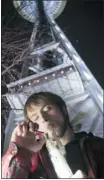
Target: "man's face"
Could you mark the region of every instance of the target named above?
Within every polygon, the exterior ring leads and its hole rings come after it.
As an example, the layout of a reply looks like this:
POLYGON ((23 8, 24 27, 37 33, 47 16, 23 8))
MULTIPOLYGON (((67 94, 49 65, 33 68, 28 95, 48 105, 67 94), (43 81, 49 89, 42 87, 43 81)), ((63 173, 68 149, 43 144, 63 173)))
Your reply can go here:
POLYGON ((63 136, 65 132, 66 128, 66 124, 64 120, 63 114, 62 113, 58 107, 54 105, 47 104, 44 102, 42 102, 41 105, 39 105, 31 104, 27 109, 27 115, 30 121, 31 120, 33 122, 38 124, 39 128, 38 130, 49 134, 50 138, 54 139, 54 138, 53 134, 55 133, 58 138, 59 136, 59 138, 63 136), (49 133, 50 131, 50 135, 49 133))

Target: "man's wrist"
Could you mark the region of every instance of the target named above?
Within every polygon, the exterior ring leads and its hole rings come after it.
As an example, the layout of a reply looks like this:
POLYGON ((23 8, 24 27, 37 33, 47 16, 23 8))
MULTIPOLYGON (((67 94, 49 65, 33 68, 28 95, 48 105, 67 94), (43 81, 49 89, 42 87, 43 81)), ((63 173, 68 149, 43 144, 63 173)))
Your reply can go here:
POLYGON ((18 154, 23 157, 31 157, 34 153, 35 155, 35 153, 21 146, 20 146, 15 142, 11 141, 9 147, 9 152, 14 155, 18 154))

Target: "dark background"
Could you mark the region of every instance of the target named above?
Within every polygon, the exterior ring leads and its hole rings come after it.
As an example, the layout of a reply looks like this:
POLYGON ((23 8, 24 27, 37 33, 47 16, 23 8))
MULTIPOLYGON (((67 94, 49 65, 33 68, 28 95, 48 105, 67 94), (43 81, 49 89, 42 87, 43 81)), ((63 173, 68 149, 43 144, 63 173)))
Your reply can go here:
MULTIPOLYGON (((90 70, 93 74, 102 87, 104 88, 103 77, 103 71, 104 51, 103 49, 104 45, 104 19, 103 8, 104 10, 103 0, 68 0, 67 4, 63 12, 56 21, 62 29, 77 51, 89 68, 90 70)), ((25 23, 25 22, 18 14, 14 8, 12 4, 12 0, 2 0, 2 20, 3 18, 2 25, 2 30, 4 26, 7 26, 13 28, 20 25, 20 29, 21 27, 20 23, 23 26, 27 26, 32 29, 32 24, 30 23, 25 23)))

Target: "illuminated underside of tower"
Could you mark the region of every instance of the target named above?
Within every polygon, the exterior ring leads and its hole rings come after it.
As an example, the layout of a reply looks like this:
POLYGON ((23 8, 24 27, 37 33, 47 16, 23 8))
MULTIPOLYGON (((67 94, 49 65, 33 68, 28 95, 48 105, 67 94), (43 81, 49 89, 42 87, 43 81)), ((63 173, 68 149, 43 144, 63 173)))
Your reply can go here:
POLYGON ((64 8, 66 1, 53 1, 53 3, 50 7, 46 8, 49 0, 42 4, 39 4, 38 1, 27 1, 28 4, 24 4, 25 1, 15 1, 14 5, 22 17, 33 23, 34 21, 34 25, 28 48, 28 53, 31 58, 31 63, 28 61, 24 61, 22 67, 22 77, 18 81, 12 82, 7 85, 9 92, 5 95, 12 109, 16 109, 10 111, 8 121, 5 132, 6 138, 5 136, 4 151, 5 152, 8 146, 11 135, 16 123, 20 121, 24 121, 24 117, 23 113, 24 105, 27 99, 32 93, 36 93, 42 91, 47 91, 55 93, 61 96, 65 100, 69 114, 71 122, 75 132, 85 131, 87 132, 91 132, 95 135, 103 137, 103 118, 102 114, 103 110, 103 91, 102 89, 94 77, 72 45, 58 25, 54 19, 61 13, 64 8), (31 70, 32 75, 28 74, 31 70), (45 28, 43 31, 43 26, 45 28), (30 7, 34 7, 33 9, 30 7))

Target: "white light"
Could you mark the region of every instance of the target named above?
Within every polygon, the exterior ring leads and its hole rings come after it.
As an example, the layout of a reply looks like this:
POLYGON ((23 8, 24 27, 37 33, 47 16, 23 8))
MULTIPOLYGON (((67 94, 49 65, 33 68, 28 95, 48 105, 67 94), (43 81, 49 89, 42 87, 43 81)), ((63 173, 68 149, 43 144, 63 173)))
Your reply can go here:
POLYGON ((63 72, 65 71, 61 71, 61 74, 65 73, 63 72))
POLYGON ((73 70, 71 67, 70 70, 73 70))
POLYGON ((70 50, 72 47, 72 46, 69 42, 67 43, 66 41, 66 45, 70 50))
POLYGON ((102 104, 103 104, 103 96, 102 96, 99 94, 97 95, 102 104))
POLYGON ((84 70, 83 72, 87 79, 87 80, 91 80, 92 79, 92 75, 91 75, 84 70))
POLYGON ((31 82, 29 82, 28 85, 31 85, 31 82))
POLYGON ((65 39, 65 36, 62 34, 59 35, 64 39, 65 39))
POLYGON ((23 88, 22 84, 20 87, 23 88))
POLYGON ((81 64, 81 60, 78 56, 74 55, 73 56, 78 63, 80 62, 81 64))
POLYGON ((47 77, 44 78, 47 79, 47 77))
POLYGON ((55 75, 56 74, 52 74, 53 78, 55 75))
POLYGON ((59 32, 60 30, 60 29, 56 24, 55 27, 59 32))
POLYGON ((39 80, 37 80, 37 83, 41 81, 39 80))

